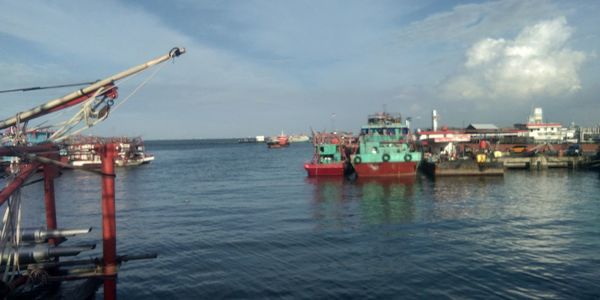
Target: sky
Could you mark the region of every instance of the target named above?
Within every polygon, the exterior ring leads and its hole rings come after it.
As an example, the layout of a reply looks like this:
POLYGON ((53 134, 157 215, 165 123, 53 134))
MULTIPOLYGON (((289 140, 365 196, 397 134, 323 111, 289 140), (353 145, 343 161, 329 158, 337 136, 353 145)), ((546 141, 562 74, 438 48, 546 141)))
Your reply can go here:
MULTIPOLYGON (((600 44, 600 1, 509 0, 505 1, 438 1, 434 0, 378 1, 259 1, 159 0, 137 1, 18 1, 0 0, 0 90, 93 81, 109 76, 167 53, 175 46, 186 48, 187 54, 119 83, 119 102, 125 100, 106 120, 85 133, 106 136, 141 136, 147 139, 231 138, 264 135, 308 133, 312 130, 340 130, 358 132, 369 115, 383 110, 412 118, 412 128, 431 127, 431 110, 437 109, 440 124, 461 128, 471 123, 492 123, 506 128, 526 121, 533 107, 543 107, 545 121, 590 126, 600 124, 600 65, 598 56, 600 44)), ((70 93, 73 89, 48 90, 0 94, 0 119, 11 117, 17 113, 70 93)))

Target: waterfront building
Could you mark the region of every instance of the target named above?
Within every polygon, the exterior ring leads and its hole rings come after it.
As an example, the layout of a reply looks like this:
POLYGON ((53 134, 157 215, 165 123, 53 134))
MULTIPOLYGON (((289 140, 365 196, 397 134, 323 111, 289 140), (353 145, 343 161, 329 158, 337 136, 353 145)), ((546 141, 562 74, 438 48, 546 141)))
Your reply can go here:
POLYGON ((486 140, 492 142, 498 142, 496 141, 515 143, 513 142, 522 143, 526 142, 527 138, 527 131, 519 129, 511 128, 500 128, 493 124, 471 123, 464 129, 465 133, 469 134, 471 140, 475 141, 486 140))
POLYGON ((600 141, 600 125, 598 125, 594 127, 586 127, 588 128, 581 127, 576 129, 576 134, 579 143, 599 143, 600 141))
POLYGON ((519 123, 514 125, 516 129, 522 130, 526 131, 528 137, 532 138, 535 143, 563 143, 567 142, 572 143, 577 142, 575 135, 575 129, 562 127, 560 123, 555 122, 549 123, 543 121, 543 115, 542 108, 535 108, 533 113, 529 118, 527 123, 523 124, 519 123))

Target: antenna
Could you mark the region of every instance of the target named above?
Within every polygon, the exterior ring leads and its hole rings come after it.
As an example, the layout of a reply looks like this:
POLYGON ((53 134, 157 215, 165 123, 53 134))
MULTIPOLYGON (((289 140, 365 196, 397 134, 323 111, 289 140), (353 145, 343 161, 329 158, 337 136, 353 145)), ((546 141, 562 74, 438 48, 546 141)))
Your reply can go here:
POLYGON ((331 120, 332 132, 336 133, 334 132, 336 132, 335 123, 335 119, 336 115, 335 112, 331 114, 331 120))

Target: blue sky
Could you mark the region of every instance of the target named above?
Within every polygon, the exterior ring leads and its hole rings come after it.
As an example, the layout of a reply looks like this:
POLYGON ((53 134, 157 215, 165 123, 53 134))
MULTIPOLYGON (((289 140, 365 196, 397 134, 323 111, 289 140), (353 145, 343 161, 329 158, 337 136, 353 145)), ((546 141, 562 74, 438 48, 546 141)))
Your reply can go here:
MULTIPOLYGON (((546 120, 590 126, 599 123, 600 99, 598 49, 600 45, 600 1, 230 1, 10 1, 0 0, 0 89, 91 81, 102 78, 166 53, 174 46, 186 47, 188 53, 163 67, 151 81, 89 133, 101 135, 141 135, 148 139, 233 137, 308 132, 310 127, 320 130, 332 128, 357 132, 368 114, 385 109, 412 117, 414 127, 429 127, 432 108, 438 110, 442 124, 460 126, 473 122, 506 126, 525 121, 533 106, 543 107, 546 120)), ((6 94, 0 94, 1 119, 67 93, 69 89, 6 94)), ((120 84, 121 100, 153 72, 148 71, 120 84)))

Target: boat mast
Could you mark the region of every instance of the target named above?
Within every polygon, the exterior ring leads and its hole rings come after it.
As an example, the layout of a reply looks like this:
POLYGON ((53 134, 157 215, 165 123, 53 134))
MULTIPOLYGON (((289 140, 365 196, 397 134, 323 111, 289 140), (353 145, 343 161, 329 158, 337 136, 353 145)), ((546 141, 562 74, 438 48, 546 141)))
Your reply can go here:
POLYGON ((51 100, 46 103, 23 112, 17 113, 16 116, 8 118, 0 122, 0 129, 4 129, 13 126, 19 122, 24 122, 47 114, 62 106, 63 108, 68 106, 73 101, 85 96, 91 96, 100 89, 106 86, 111 86, 107 91, 112 90, 112 83, 129 76, 133 75, 151 67, 176 57, 186 52, 185 48, 181 48, 175 47, 166 54, 149 61, 145 63, 131 68, 90 85, 77 91, 71 93, 63 97, 51 100))

